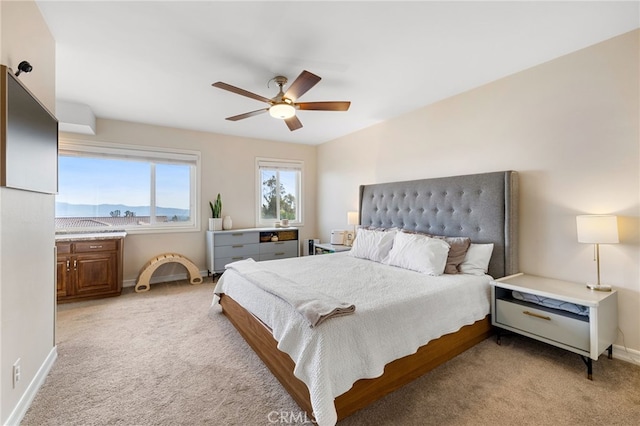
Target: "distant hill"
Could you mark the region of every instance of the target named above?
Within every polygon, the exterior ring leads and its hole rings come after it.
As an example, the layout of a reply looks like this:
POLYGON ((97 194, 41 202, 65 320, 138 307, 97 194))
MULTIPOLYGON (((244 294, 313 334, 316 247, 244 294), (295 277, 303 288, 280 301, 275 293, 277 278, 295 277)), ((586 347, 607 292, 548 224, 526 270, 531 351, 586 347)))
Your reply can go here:
MULTIPOLYGON (((111 217, 111 212, 120 211, 120 216, 125 216, 126 211, 134 212, 136 216, 150 216, 150 206, 130 206, 119 204, 103 204, 97 205, 77 204, 73 204, 62 202, 56 202, 56 217, 111 217)), ((161 216, 174 217, 172 216, 185 217, 189 216, 189 210, 184 209, 161 207, 156 207, 156 215, 161 216)))

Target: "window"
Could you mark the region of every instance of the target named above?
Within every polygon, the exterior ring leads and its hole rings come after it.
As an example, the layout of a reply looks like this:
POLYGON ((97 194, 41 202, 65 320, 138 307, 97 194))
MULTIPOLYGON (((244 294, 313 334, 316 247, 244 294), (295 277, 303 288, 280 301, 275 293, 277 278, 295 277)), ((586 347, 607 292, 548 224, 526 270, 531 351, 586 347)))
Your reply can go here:
POLYGON ((55 202, 56 230, 79 231, 113 229, 124 229, 130 232, 153 232, 198 230, 198 204, 196 200, 200 154, 194 151, 176 150, 83 142, 69 142, 61 141, 59 149, 59 191, 55 202))
POLYGON ((275 222, 287 218, 291 224, 301 225, 303 221, 302 216, 302 184, 303 162, 291 160, 276 160, 257 158, 257 191, 259 198, 258 203, 257 223, 261 226, 273 226, 275 222))

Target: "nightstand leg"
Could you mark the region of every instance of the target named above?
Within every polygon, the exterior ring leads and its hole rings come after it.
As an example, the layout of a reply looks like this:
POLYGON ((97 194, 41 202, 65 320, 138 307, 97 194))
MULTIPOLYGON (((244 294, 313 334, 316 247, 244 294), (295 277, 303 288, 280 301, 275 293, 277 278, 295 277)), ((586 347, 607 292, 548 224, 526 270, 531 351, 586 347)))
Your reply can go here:
POLYGON ((499 329, 496 333, 496 343, 499 345, 501 345, 501 334, 499 329))
POLYGON ((613 349, 612 345, 610 345, 607 350, 608 352, 608 359, 612 359, 612 353, 613 349))
POLYGON ((586 364, 587 368, 587 378, 590 380, 592 380, 592 359, 581 355, 581 357, 584 363, 586 364))

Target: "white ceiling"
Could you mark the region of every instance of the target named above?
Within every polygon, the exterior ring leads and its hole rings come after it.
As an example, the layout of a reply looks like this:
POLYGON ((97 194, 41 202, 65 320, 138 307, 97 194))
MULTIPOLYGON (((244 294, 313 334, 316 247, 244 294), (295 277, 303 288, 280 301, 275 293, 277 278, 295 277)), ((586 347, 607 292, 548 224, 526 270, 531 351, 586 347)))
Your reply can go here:
POLYGON ((316 144, 328 141, 640 27, 639 1, 538 2, 426 1, 399 2, 329 1, 322 2, 122 1, 60 1, 36 1, 56 41, 56 99, 89 105, 97 117, 295 143, 316 144), (299 101, 351 100, 349 112, 298 111, 303 128, 291 133, 284 123, 265 114, 236 122, 226 121, 226 117, 262 108, 267 104, 212 87, 213 82, 222 81, 269 98, 277 94, 277 87, 266 83, 276 75, 287 76, 291 82, 305 68, 323 79, 299 101))

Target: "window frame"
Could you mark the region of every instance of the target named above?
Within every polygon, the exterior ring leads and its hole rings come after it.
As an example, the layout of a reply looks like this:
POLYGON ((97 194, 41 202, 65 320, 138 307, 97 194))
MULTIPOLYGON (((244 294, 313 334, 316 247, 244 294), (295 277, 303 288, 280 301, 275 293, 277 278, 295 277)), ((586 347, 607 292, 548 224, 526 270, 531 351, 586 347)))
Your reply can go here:
MULTIPOLYGON (((297 201, 296 206, 298 212, 297 217, 298 221, 289 221, 289 226, 304 226, 304 211, 303 207, 304 197, 303 193, 304 183, 304 160, 280 159, 261 157, 256 157, 255 165, 256 177, 256 218, 255 222, 257 227, 274 227, 274 222, 282 220, 279 217, 280 211, 278 207, 278 218, 266 220, 262 220, 261 212, 262 210, 262 182, 261 169, 280 170, 293 170, 299 172, 297 201)), ((278 198, 278 206, 279 204, 279 196, 278 198)))
MULTIPOLYGON (((91 157, 95 158, 134 159, 142 161, 147 161, 151 164, 157 163, 189 165, 193 167, 190 171, 190 199, 189 206, 191 214, 191 220, 184 222, 164 222, 145 225, 127 226, 117 226, 117 229, 125 230, 128 234, 143 234, 185 232, 199 232, 201 228, 201 199, 200 195, 201 175, 201 151, 151 146, 121 144, 97 141, 75 140, 69 140, 59 139, 59 157, 69 153, 76 153, 80 157, 91 157)), ((70 227, 55 230, 67 233, 78 232, 98 232, 115 228, 110 226, 98 226, 94 227, 70 227)), ((155 191, 150 188, 150 210, 155 216, 155 204, 156 196, 155 191)), ((149 178, 155 180, 155 166, 150 169, 149 178)))

